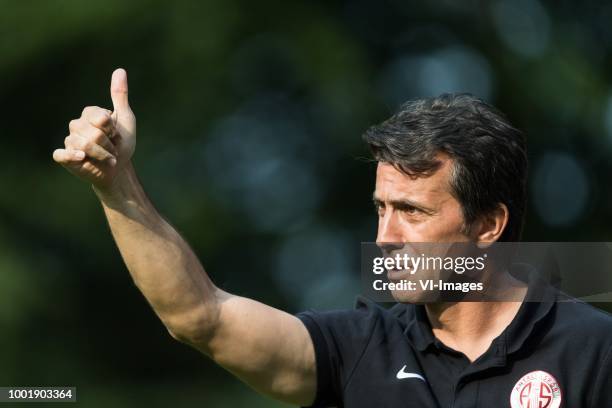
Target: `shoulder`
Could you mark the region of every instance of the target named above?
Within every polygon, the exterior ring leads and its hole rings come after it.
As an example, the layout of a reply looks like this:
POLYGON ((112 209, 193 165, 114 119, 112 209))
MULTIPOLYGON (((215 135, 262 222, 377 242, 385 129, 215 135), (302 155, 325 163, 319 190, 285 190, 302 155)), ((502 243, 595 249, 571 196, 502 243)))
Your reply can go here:
POLYGON ((555 320, 554 325, 559 336, 572 342, 580 343, 584 346, 600 349, 602 352, 612 349, 612 315, 609 313, 577 299, 567 299, 556 303, 555 320))
POLYGON ((612 315, 587 303, 577 299, 568 298, 557 302, 557 310, 556 317, 559 325, 572 329, 581 328, 590 332, 595 331, 603 331, 609 335, 612 328, 612 315))
POLYGON ((353 309, 330 310, 326 311, 308 310, 297 314, 297 317, 304 321, 307 326, 311 326, 314 323, 323 331, 335 332, 350 337, 368 337, 375 331, 381 330, 384 331, 394 327, 397 329, 403 329, 413 314, 412 305, 396 304, 389 308, 384 307, 369 299, 363 296, 357 296, 353 309))
POLYGON ((597 407, 610 406, 611 400, 609 391, 612 384, 612 315, 606 312, 579 300, 574 299, 557 303, 556 320, 555 324, 559 329, 556 337, 563 338, 567 351, 569 362, 574 358, 575 364, 583 364, 589 368, 582 372, 587 373, 593 390, 589 398, 591 402, 589 406, 597 407), (571 356, 580 356, 578 359, 571 356))

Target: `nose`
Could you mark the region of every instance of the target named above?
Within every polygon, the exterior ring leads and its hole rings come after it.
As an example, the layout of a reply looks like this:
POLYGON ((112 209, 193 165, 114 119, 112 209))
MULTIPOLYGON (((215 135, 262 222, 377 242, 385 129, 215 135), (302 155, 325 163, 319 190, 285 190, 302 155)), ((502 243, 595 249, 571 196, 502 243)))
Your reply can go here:
POLYGON ((394 211, 387 211, 384 216, 379 218, 378 228, 376 242, 380 248, 386 251, 401 248, 403 239, 394 211))

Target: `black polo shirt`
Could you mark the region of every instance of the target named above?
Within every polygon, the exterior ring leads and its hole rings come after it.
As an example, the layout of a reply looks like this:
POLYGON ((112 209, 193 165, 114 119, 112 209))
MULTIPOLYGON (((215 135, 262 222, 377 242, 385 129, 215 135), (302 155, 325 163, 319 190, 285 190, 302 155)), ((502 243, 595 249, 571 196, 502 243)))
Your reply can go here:
POLYGON ((358 297, 355 309, 323 312, 308 311, 297 314, 308 330, 314 343, 317 369, 317 392, 313 407, 428 407, 453 408, 500 407, 523 408, 608 408, 612 408, 612 316, 577 300, 569 298, 530 277, 526 298, 512 322, 492 343, 487 351, 472 363, 461 353, 445 346, 433 335, 424 306, 401 304, 385 309, 362 297, 358 297), (543 300, 534 303, 531 299, 543 300))

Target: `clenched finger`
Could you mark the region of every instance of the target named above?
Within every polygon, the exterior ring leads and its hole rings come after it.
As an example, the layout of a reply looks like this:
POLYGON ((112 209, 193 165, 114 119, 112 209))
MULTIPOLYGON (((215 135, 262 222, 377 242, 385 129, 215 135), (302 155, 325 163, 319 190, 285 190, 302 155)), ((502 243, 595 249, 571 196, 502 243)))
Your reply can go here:
POLYGON ((117 155, 117 151, 115 146, 109 138, 110 136, 100 130, 98 134, 93 134, 89 140, 91 140, 116 157, 117 155))
MULTIPOLYGON (((111 133, 108 131, 95 126, 88 121, 85 117, 82 117, 69 123, 70 134, 77 134, 102 146, 110 152, 116 154, 114 146, 110 141, 111 133)), ((114 129, 114 125, 110 124, 111 128, 114 129)))
POLYGON ((110 153, 116 156, 117 152, 114 144, 110 140, 108 135, 102 130, 91 125, 87 124, 75 130, 76 134, 84 138, 88 141, 92 142, 100 146, 106 150, 110 153))
POLYGON ((65 139, 66 146, 69 146, 74 149, 84 151, 87 157, 100 161, 105 161, 112 165, 116 165, 116 157, 101 146, 79 135, 72 134, 65 139))
POLYGON ((83 161, 86 156, 85 152, 79 150, 69 149, 56 149, 53 153, 53 157, 54 161, 62 165, 79 163, 83 161))
POLYGON ((111 111, 106 109, 95 106, 88 106, 82 111, 82 116, 88 123, 101 130, 105 133, 111 137, 114 131, 114 124, 111 115, 111 111))

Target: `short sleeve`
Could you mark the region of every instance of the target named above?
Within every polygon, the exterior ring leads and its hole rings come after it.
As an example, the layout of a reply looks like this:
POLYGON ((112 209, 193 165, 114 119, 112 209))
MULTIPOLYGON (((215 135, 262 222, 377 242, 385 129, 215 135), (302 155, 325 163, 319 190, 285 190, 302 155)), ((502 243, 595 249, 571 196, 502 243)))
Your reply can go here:
POLYGON ((295 315, 303 322, 309 333, 313 343, 315 354, 317 378, 317 389, 315 399, 311 407, 337 407, 343 405, 342 398, 343 389, 350 379, 352 373, 359 362, 375 330, 380 327, 379 323, 383 310, 380 306, 360 296, 356 303, 355 309, 340 310, 320 312, 312 310, 302 312, 295 315))

